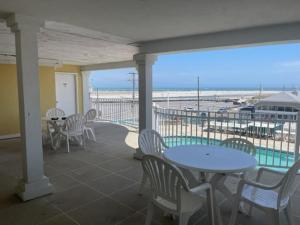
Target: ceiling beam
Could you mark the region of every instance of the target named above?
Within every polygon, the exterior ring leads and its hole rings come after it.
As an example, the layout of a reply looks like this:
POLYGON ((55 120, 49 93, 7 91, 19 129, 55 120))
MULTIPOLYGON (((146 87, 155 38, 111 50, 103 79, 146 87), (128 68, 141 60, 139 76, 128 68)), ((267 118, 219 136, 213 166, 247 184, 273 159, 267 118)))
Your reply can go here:
POLYGON ((102 70, 114 69, 127 68, 134 67, 136 66, 134 62, 135 61, 122 61, 120 62, 102 63, 98 64, 94 64, 82 66, 80 67, 81 71, 85 71, 102 70))
POLYGON ((299 42, 300 38, 300 22, 295 22, 295 23, 272 25, 268 26, 264 26, 249 28, 227 31, 218 32, 205 34, 194 35, 182 37, 164 39, 138 43, 140 47, 140 51, 144 53, 154 54, 159 53, 164 53, 185 51, 202 50, 224 48, 228 48, 248 46, 255 45, 262 45, 276 43, 299 42))

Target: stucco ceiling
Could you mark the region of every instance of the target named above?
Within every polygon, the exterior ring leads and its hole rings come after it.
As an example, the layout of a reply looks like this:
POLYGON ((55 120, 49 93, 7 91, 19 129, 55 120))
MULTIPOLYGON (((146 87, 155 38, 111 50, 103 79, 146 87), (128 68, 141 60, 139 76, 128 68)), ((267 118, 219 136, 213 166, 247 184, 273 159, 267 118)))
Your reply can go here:
MULTIPOLYGON (((49 27, 43 30, 39 38, 40 42, 40 57, 52 57, 70 62, 76 61, 82 64, 87 64, 100 62, 126 60, 131 59, 132 54, 138 50, 128 43, 142 42, 159 39, 222 31, 243 28, 300 21, 300 0, 294 0, 169 0, 53 0, 0 0, 0 12, 14 12, 28 15, 48 21, 49 27), (78 27, 85 28, 84 35, 79 34, 82 30, 78 27), (58 22, 51 25, 52 21, 58 22)), ((3 43, 11 42, 4 38, 1 30, 0 51, 3 52, 3 43)), ((6 48, 6 51, 11 52, 14 50, 6 48)))

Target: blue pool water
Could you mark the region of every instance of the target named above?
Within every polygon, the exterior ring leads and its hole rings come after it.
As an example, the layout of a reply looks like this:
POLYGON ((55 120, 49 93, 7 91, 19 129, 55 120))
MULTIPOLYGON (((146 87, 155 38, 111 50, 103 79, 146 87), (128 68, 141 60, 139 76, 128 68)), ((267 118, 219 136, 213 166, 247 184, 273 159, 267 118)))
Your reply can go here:
MULTIPOLYGON (((293 165, 294 161, 294 154, 292 153, 287 153, 283 151, 281 153, 279 150, 267 148, 259 147, 257 147, 256 156, 257 161, 259 165, 265 166, 276 167, 284 167, 293 165)), ((195 137, 164 137, 164 139, 167 145, 171 147, 179 145, 183 145, 200 144, 208 145, 208 141, 207 138, 195 137)), ((220 145, 221 140, 210 139, 210 145, 220 145)))

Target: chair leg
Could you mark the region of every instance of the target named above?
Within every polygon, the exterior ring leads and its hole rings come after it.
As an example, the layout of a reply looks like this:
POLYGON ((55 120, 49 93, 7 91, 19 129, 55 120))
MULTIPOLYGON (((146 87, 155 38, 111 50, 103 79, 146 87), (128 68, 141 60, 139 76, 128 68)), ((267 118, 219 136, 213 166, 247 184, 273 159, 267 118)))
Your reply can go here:
POLYGON ((49 132, 50 142, 51 140, 51 145, 52 149, 54 149, 54 145, 53 138, 51 132, 49 132))
POLYGON ((86 149, 85 146, 86 145, 85 141, 84 132, 81 137, 82 138, 83 148, 86 149))
POLYGON ((151 225, 151 222, 152 220, 154 207, 152 203, 150 202, 149 201, 148 205, 146 218, 145 225, 151 225))
POLYGON ((87 139, 90 139, 88 130, 87 129, 83 131, 86 133, 87 139))
POLYGON ((180 214, 179 219, 179 225, 187 225, 188 223, 189 217, 188 216, 184 214, 180 214))
POLYGON ((147 181, 147 176, 144 174, 143 173, 142 179, 139 190, 139 195, 142 195, 143 194, 143 190, 145 185, 147 181))
POLYGON ((288 222, 289 225, 294 225, 294 219, 293 221, 292 210, 291 203, 290 201, 287 207, 286 207, 284 211, 287 218, 288 222))
POLYGON ((275 210, 271 210, 273 211, 270 211, 270 218, 269 218, 271 222, 271 224, 269 225, 280 225, 279 211, 275 210))
POLYGON ((94 129, 91 129, 91 133, 94 141, 96 142, 96 138, 94 133, 93 130, 94 129))
POLYGON ((67 151, 69 154, 70 150, 69 147, 70 149, 69 144, 69 136, 67 134, 66 138, 67 150, 67 151))
POLYGON ((236 223, 237 216, 239 208, 240 201, 239 196, 236 196, 236 198, 233 205, 232 210, 231 216, 228 224, 231 225, 235 225, 236 223))

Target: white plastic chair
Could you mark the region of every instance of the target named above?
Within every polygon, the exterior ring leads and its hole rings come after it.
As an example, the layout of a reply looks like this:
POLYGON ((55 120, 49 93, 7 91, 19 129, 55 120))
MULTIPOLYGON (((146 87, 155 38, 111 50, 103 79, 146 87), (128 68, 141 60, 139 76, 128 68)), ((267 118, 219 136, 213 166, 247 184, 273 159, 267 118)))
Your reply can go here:
POLYGON ((46 117, 47 119, 56 118, 64 117, 65 116, 65 112, 61 109, 57 108, 51 108, 49 109, 48 109, 46 113, 46 117))
MULTIPOLYGON (((229 138, 221 142, 221 146, 239 150, 251 155, 255 157, 256 152, 256 148, 253 143, 245 139, 239 138, 229 138)), ((232 194, 229 189, 225 186, 225 182, 226 178, 231 177, 241 179, 245 177, 246 173, 234 173, 232 174, 227 174, 222 178, 219 181, 216 188, 225 195, 228 199, 232 199, 232 194)))
POLYGON ((146 155, 150 154, 153 155, 162 155, 163 151, 168 147, 165 143, 163 139, 157 131, 150 129, 143 129, 139 135, 138 142, 138 143, 140 150, 146 155))
MULTIPOLYGON (((140 149, 144 155, 156 155, 160 157, 162 157, 163 152, 167 147, 167 146, 163 140, 159 133, 154 130, 150 129, 143 129, 139 135, 138 140, 138 144, 140 149)), ((142 179, 139 192, 141 195, 148 178, 145 173, 143 173, 142 179)))
MULTIPOLYGON (((162 158, 164 150, 168 147, 161 136, 157 131, 150 129, 145 129, 141 131, 141 132, 138 139, 138 143, 141 151, 142 151, 144 155, 155 155, 162 158)), ((180 168, 181 171, 188 180, 189 184, 193 187, 198 185, 200 183, 195 177, 189 170, 184 168, 180 168)), ((142 192, 146 183, 148 178, 145 174, 143 174, 140 188, 139 193, 142 194, 142 192)))
POLYGON ((297 181, 296 176, 300 167, 300 159, 285 173, 264 168, 260 168, 255 181, 243 180, 239 181, 238 190, 229 224, 230 225, 235 225, 240 203, 244 202, 250 205, 249 213, 251 216, 252 207, 255 207, 267 213, 270 224, 275 225, 280 225, 279 214, 284 211, 290 225, 294 225, 293 220, 291 213, 291 203, 290 198, 294 193, 298 185, 297 181), (283 175, 283 177, 277 184, 273 185, 267 185, 262 183, 261 180, 262 174, 266 172, 283 175))
POLYGON ((208 183, 203 183, 197 187, 190 189, 188 185, 187 181, 179 169, 175 166, 154 155, 147 155, 143 157, 142 165, 144 172, 150 179, 152 198, 149 200, 145 225, 150 225, 153 217, 153 207, 156 206, 168 213, 179 216, 179 225, 187 225, 190 217, 203 206, 205 199, 203 195, 204 190, 209 192, 208 200, 210 200, 212 224, 214 224, 213 195, 212 197, 211 185, 208 183))
POLYGON ((51 121, 52 118, 60 118, 65 116, 65 112, 62 110, 58 108, 51 108, 46 111, 47 126, 47 131, 50 138, 51 144, 54 149, 54 139, 53 134, 58 131, 58 129, 57 125, 55 121, 51 121))
POLYGON ((69 116, 68 116, 66 120, 65 129, 61 131, 61 134, 66 137, 67 148, 67 152, 71 151, 70 150, 69 144, 69 140, 72 138, 76 138, 80 137, 82 142, 83 147, 85 147, 84 130, 83 131, 84 125, 84 119, 83 115, 79 114, 74 114, 69 116))
POLYGON ((225 147, 237 149, 249 154, 253 156, 255 156, 256 152, 256 146, 255 148, 254 144, 247 140, 242 138, 229 138, 223 141, 222 141, 220 145, 225 147))
POLYGON ((90 138, 89 133, 92 135, 92 138, 95 142, 96 140, 94 129, 94 121, 97 115, 97 111, 95 109, 91 109, 85 114, 84 119, 84 132, 87 136, 88 140, 90 138))

